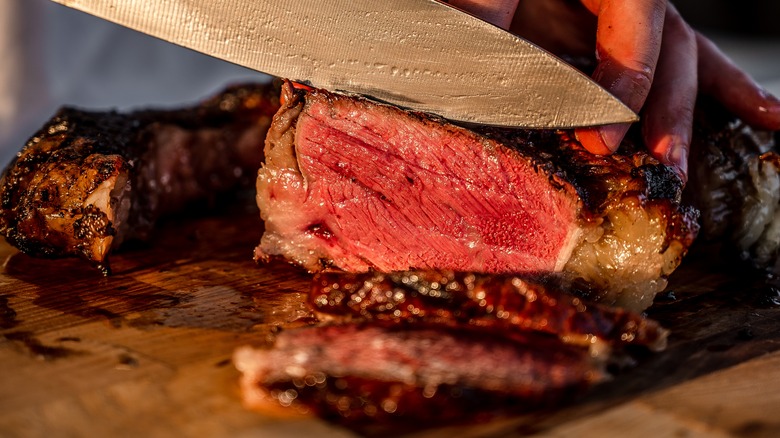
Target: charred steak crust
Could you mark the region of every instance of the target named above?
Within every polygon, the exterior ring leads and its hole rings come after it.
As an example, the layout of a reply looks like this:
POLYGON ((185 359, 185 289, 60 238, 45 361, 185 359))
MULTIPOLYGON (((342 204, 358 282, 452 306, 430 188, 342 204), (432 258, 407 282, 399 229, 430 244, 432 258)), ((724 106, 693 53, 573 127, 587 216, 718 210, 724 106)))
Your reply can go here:
POLYGON ((629 140, 618 155, 603 157, 590 154, 566 132, 488 129, 478 132, 426 115, 324 90, 296 88, 287 82, 282 89, 282 105, 269 129, 265 151, 266 160, 258 175, 258 202, 266 231, 255 253, 258 260, 280 255, 314 272, 330 266, 347 271, 394 271, 435 269, 497 273, 532 272, 559 272, 590 298, 638 309, 645 308, 665 285, 665 278, 676 268, 698 231, 696 209, 680 206, 681 179, 629 140))
POLYGON ((515 130, 487 128, 478 131, 534 159, 534 165, 539 171, 564 184, 570 184, 576 191, 584 207, 582 213, 588 218, 597 220, 603 217, 608 210, 618 207, 626 197, 640 197, 644 203, 659 203, 673 217, 669 224, 676 227, 668 229, 667 239, 684 241, 688 247, 698 232, 698 211, 690 205, 681 204, 684 185, 679 176, 670 168, 651 156, 641 143, 639 129, 632 129, 622 143, 618 153, 606 156, 592 155, 574 139, 570 131, 554 130, 515 130))
POLYGON ((107 256, 111 247, 130 237, 143 237, 158 216, 198 197, 214 196, 216 191, 232 188, 240 180, 251 178, 262 159, 258 144, 262 144, 267 125, 278 106, 278 87, 269 85, 245 85, 231 88, 193 108, 181 110, 142 111, 126 114, 114 112, 92 112, 66 107, 29 140, 6 169, 0 182, 0 232, 9 242, 27 254, 43 257, 73 256, 83 258, 107 270, 107 256), (182 150, 188 162, 168 160, 168 168, 159 158, 182 150))
POLYGON ((563 291, 552 285, 514 275, 486 275, 459 272, 417 271, 388 273, 373 272, 358 274, 335 272, 322 272, 314 276, 308 302, 321 319, 343 321, 362 320, 399 325, 421 324, 449 327, 466 327, 505 334, 535 332, 558 336, 563 342, 578 345, 590 345, 601 342, 617 347, 627 345, 641 345, 657 352, 665 348, 668 331, 654 321, 627 310, 591 303, 563 291))
POLYGON ((105 214, 83 204, 84 199, 104 181, 130 170, 131 165, 120 151, 132 151, 133 128, 125 116, 114 113, 92 113, 64 107, 51 121, 32 137, 6 170, 0 182, 2 189, 0 223, 0 231, 11 244, 29 255, 51 257, 74 255, 91 259, 93 251, 91 243, 97 239, 113 236, 117 232, 105 214), (65 229, 54 226, 52 217, 61 219, 65 229))
POLYGON ((694 141, 691 147, 690 161, 698 164, 690 171, 690 180, 684 194, 685 200, 701 209, 702 239, 722 241, 726 255, 744 260, 747 264, 773 275, 780 274, 780 154, 778 150, 780 132, 754 130, 734 117, 718 104, 702 98, 696 116, 694 141))

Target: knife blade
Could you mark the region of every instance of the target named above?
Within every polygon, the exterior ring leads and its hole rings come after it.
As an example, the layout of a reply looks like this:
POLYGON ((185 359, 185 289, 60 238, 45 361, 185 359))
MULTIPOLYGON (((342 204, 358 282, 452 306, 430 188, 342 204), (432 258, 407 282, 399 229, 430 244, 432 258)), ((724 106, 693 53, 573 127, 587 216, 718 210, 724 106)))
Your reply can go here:
POLYGON ((231 0, 218 2, 211 0, 52 0, 61 4, 188 48, 271 75, 283 77, 321 88, 365 95, 400 106, 463 122, 531 128, 562 128, 633 122, 638 118, 631 110, 589 78, 563 61, 523 39, 436 0, 231 0))

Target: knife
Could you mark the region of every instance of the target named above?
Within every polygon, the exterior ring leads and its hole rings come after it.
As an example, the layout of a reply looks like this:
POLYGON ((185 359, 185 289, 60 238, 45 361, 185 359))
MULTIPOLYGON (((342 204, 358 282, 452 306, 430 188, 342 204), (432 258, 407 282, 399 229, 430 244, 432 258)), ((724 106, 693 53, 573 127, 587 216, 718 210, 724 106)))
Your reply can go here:
POLYGON ((461 11, 435 0, 122 0, 53 0, 59 3, 182 46, 246 67, 320 88, 364 95, 410 109, 432 113, 457 121, 482 124, 531 128, 564 128, 633 122, 638 118, 631 110, 589 78, 563 61, 523 39, 461 11))

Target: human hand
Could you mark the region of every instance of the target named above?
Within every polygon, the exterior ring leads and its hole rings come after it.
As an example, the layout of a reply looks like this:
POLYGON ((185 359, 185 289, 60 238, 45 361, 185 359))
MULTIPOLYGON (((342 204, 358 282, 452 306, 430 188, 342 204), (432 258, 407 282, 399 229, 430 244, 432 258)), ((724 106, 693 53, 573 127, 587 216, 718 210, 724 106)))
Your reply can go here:
MULTIPOLYGON (((683 179, 687 179, 687 160, 691 139, 694 107, 697 93, 711 95, 748 124, 761 129, 780 130, 780 101, 766 92, 743 71, 735 65, 708 39, 691 29, 672 5, 662 0, 452 0, 449 3, 517 34, 556 54, 596 56, 598 63, 592 78, 636 112, 640 113, 644 140, 652 155, 676 169, 683 179)), ((576 129, 575 134, 585 148, 596 154, 610 154, 617 150, 629 127, 626 123, 576 129)))

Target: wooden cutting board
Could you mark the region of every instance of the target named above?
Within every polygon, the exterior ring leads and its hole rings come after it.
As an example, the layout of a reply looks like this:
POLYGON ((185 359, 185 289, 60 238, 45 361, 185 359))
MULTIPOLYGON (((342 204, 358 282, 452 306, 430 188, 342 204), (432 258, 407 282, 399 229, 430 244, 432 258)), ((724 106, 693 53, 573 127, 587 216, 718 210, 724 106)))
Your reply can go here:
MULTIPOLYGON (((105 277, 79 260, 39 260, 22 255, 2 241, 0 247, 0 436, 199 436, 346 437, 354 434, 316 419, 282 420, 247 411, 241 406, 237 372, 230 361, 233 350, 240 345, 268 345, 274 328, 308 324, 312 318, 302 300, 310 282, 306 273, 281 261, 258 267, 250 258, 262 231, 257 213, 249 209, 220 217, 170 218, 158 232, 154 243, 128 248, 112 257, 113 276, 105 277)), ((652 307, 649 314, 674 331, 667 352, 640 355, 637 365, 579 400, 552 411, 501 419, 488 424, 421 430, 417 436, 509 436, 531 434, 554 436, 780 436, 780 307, 780 294, 760 281, 739 275, 712 247, 698 247, 671 279, 672 294, 652 307)))

